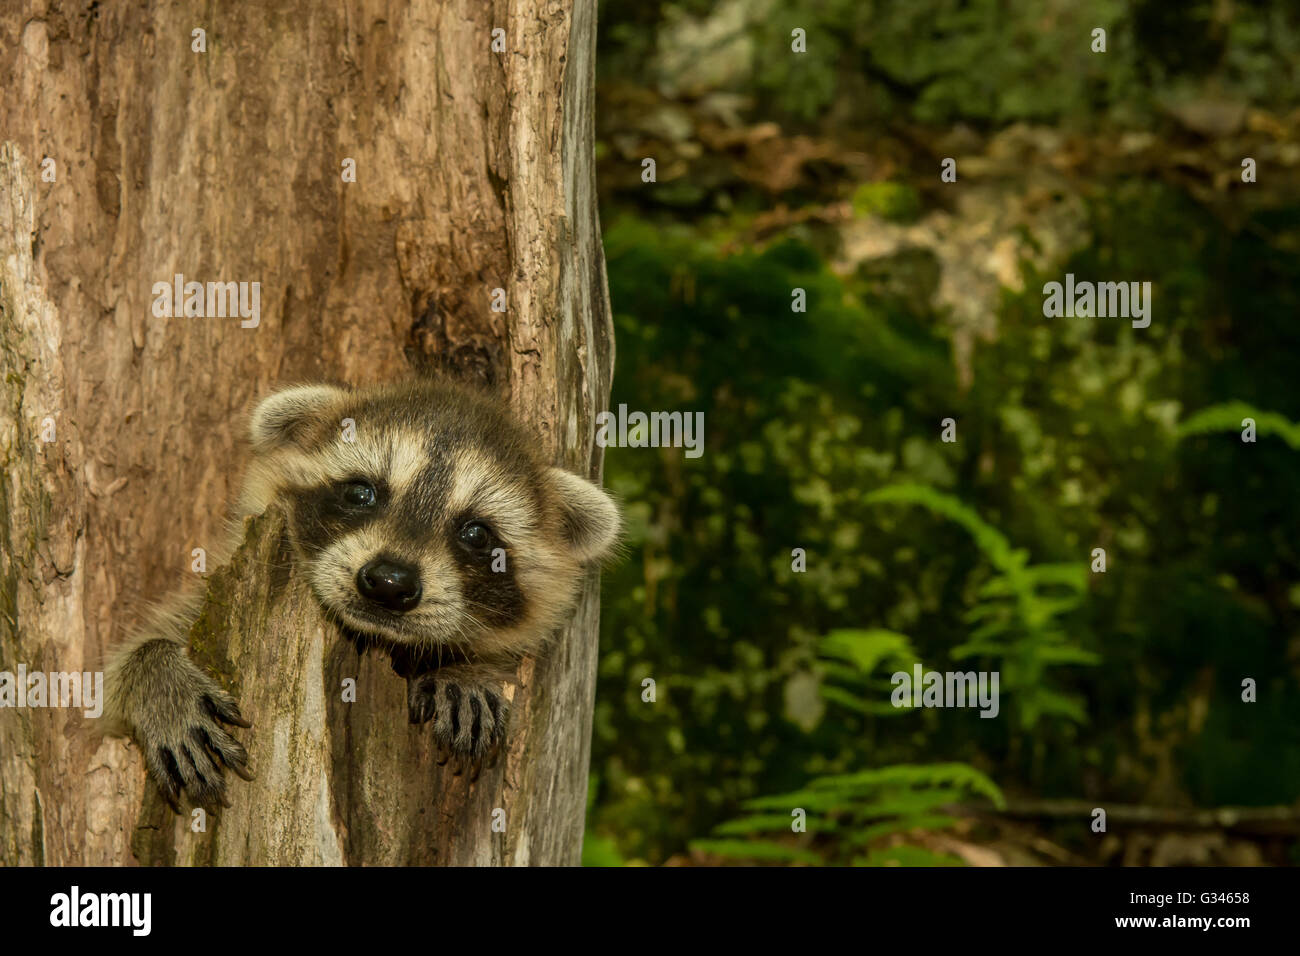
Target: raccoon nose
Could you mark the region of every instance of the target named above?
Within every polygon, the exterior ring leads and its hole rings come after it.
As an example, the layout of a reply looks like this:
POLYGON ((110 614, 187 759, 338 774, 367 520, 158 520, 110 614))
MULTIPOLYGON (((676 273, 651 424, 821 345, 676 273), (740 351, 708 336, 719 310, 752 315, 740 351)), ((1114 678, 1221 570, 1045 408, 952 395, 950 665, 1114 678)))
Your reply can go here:
POLYGON ((417 569, 379 557, 365 565, 358 573, 356 580, 357 589, 366 598, 391 610, 399 612, 409 611, 419 603, 422 591, 417 569))

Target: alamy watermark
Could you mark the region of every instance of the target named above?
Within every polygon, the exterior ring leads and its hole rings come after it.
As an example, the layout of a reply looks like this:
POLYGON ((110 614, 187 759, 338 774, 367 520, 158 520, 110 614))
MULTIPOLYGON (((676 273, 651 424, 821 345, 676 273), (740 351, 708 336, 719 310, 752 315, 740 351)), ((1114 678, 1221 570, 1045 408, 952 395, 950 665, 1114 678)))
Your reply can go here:
POLYGON ((186 282, 183 274, 176 273, 170 283, 164 280, 154 283, 151 293, 155 296, 151 313, 158 318, 187 317, 240 317, 242 328, 256 328, 260 323, 260 282, 209 282, 205 284, 195 281, 186 282))
POLYGON ((96 718, 102 715, 104 700, 104 676, 102 672, 28 672, 25 664, 19 664, 16 672, 0 671, 0 707, 25 708, 67 708, 82 709, 85 717, 96 718))
POLYGON ((132 929, 134 937, 147 936, 151 933, 151 892, 114 893, 82 893, 78 885, 72 885, 69 893, 56 893, 51 898, 50 926, 62 928, 93 927, 124 927, 132 929))
POLYGON ((685 448, 685 458, 699 458, 703 452, 704 412, 653 412, 648 414, 640 411, 628 412, 626 404, 619 404, 617 414, 607 410, 596 415, 596 444, 602 448, 611 447, 676 447, 685 448))
POLYGON ((900 671, 891 675, 891 684, 896 685, 891 695, 891 702, 895 707, 964 708, 980 707, 980 718, 996 718, 1000 710, 999 695, 1000 672, 941 672, 935 671, 923 672, 921 664, 916 663, 912 674, 900 671))
POLYGON ((1053 281, 1043 285, 1044 298, 1043 315, 1050 318, 1063 317, 1119 317, 1132 319, 1131 325, 1135 328, 1146 328, 1150 325, 1151 297, 1151 281, 1101 282, 1081 281, 1076 283, 1072 273, 1067 273, 1064 283, 1053 281))

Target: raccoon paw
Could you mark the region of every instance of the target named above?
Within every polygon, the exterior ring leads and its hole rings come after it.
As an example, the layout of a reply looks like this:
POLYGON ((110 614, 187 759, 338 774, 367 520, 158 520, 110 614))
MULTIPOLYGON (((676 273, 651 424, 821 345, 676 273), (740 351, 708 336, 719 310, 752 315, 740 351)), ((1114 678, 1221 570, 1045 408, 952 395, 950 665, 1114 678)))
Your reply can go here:
POLYGON ((248 754, 244 746, 223 727, 222 723, 246 728, 251 725, 241 716, 236 700, 185 657, 185 663, 173 684, 137 706, 132 717, 134 735, 143 751, 148 773, 173 811, 181 813, 179 797, 184 792, 194 805, 209 808, 228 804, 223 766, 246 780, 254 779, 248 768, 248 754))
POLYGON ((467 766, 472 766, 474 780, 485 761, 491 766, 498 755, 507 728, 509 704, 499 685, 463 679, 446 668, 411 677, 408 682, 408 701, 409 719, 412 724, 422 724, 432 720, 434 740, 444 755, 438 763, 443 764, 453 755, 457 758, 455 773, 459 775, 467 766))

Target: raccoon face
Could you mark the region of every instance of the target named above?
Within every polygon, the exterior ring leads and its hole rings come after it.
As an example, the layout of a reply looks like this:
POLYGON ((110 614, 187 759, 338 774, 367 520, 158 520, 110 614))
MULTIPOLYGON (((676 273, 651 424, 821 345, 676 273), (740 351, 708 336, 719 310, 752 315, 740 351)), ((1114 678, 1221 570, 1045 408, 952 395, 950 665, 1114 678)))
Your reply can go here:
POLYGON ((497 403, 466 388, 444 383, 418 382, 350 391, 326 386, 296 386, 270 396, 256 408, 249 426, 255 454, 243 495, 243 513, 258 513, 276 498, 288 508, 291 540, 315 594, 328 613, 355 632, 412 647, 448 647, 479 655, 521 654, 543 641, 574 603, 588 564, 603 557, 614 544, 620 519, 612 500, 590 481, 542 462, 533 441, 497 403))

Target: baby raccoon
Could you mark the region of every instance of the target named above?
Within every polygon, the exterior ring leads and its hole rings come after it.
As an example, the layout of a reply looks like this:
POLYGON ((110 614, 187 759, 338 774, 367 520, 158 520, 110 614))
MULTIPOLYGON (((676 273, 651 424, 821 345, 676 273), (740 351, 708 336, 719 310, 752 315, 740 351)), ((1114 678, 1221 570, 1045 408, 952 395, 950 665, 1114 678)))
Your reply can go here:
MULTIPOLYGON (((260 513, 275 500, 285 506, 294 556, 327 616, 363 651, 372 646, 390 654, 394 671, 407 679, 409 721, 429 723, 439 747, 473 766, 496 754, 505 733, 509 705, 501 690, 519 656, 537 649, 572 609, 587 565, 607 555, 618 536, 619 512, 604 491, 585 479, 544 462, 533 439, 493 400, 456 384, 419 381, 352 390, 322 385, 296 386, 274 393, 255 408, 250 425, 253 456, 240 499, 237 516, 260 513)), ((107 675, 109 712, 122 732, 134 732, 151 776, 174 809, 182 789, 200 806, 225 801, 224 766, 248 779, 247 751, 221 724, 246 727, 235 701, 187 655, 187 634, 198 604, 193 596, 162 610, 112 657, 107 675)))

